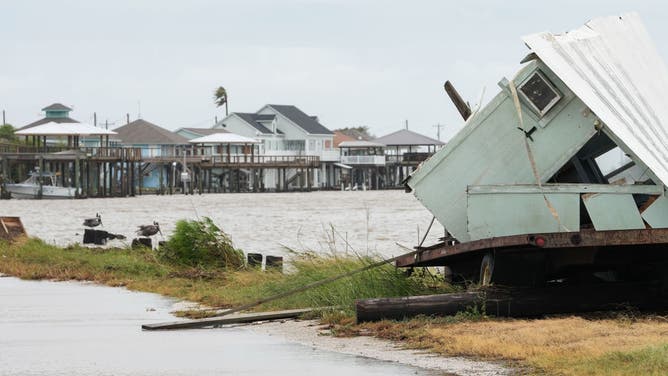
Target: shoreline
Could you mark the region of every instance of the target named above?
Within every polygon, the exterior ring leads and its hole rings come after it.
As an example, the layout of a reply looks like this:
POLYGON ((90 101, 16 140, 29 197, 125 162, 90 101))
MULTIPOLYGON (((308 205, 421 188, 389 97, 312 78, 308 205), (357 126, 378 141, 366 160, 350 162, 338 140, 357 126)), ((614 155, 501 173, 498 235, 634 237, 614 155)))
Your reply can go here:
POLYGON ((245 325, 243 326, 257 333, 280 337, 290 342, 298 343, 316 349, 369 358, 412 366, 430 370, 440 371, 456 375, 491 376, 507 375, 512 374, 512 370, 500 364, 491 362, 471 360, 463 357, 446 357, 423 351, 403 349, 396 344, 390 341, 368 336, 346 337, 335 337, 330 334, 326 325, 321 324, 316 320, 284 320, 280 321, 269 321, 245 325))
MULTIPOLYGON (((448 357, 417 350, 402 349, 400 345, 387 340, 369 336, 343 337, 333 337, 326 325, 316 320, 277 320, 227 326, 244 328, 255 333, 280 338, 288 342, 297 343, 315 349, 391 362, 424 369, 439 371, 455 375, 494 376, 510 375, 512 370, 497 363, 472 360, 461 357, 448 357)), ((173 313, 182 310, 207 308, 204 304, 185 300, 180 300, 160 294, 150 293, 172 301, 168 312, 177 321, 186 320, 178 317, 173 313)), ((113 287, 92 281, 75 281, 81 284, 91 284, 116 289, 130 290, 125 287, 113 287)), ((21 278, 0 272, 0 278, 21 278)), ((59 283, 63 281, 45 279, 39 281, 59 283)), ((156 310, 149 306, 148 310, 156 310)))

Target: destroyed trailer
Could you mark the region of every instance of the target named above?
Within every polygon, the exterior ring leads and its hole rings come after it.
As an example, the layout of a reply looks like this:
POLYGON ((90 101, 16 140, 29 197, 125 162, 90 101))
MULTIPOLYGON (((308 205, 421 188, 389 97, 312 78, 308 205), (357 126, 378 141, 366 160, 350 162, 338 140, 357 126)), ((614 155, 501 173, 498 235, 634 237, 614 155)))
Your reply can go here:
POLYGON ((501 92, 485 106, 471 115, 468 106, 455 95, 453 100, 466 120, 465 126, 445 147, 419 167, 407 180, 407 187, 444 227, 449 235, 439 244, 417 248, 417 252, 401 256, 396 263, 399 267, 446 266, 446 275, 454 280, 520 286, 538 286, 550 281, 634 281, 651 279, 666 282, 668 274, 668 202, 665 185, 668 181, 668 72, 636 13, 623 16, 595 19, 579 29, 563 34, 539 33, 522 38, 531 51, 523 61, 524 65, 513 79, 500 81, 501 92))

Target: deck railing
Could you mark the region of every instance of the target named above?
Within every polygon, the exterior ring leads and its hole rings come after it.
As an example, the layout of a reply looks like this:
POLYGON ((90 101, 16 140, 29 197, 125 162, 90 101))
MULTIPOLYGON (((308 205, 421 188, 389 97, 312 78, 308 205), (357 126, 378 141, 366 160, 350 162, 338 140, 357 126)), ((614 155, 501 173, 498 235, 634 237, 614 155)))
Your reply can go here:
POLYGON ((341 156, 341 163, 349 165, 374 165, 381 166, 386 164, 385 155, 352 155, 350 156, 341 156))
POLYGON ((81 157, 102 158, 110 158, 129 161, 137 161, 141 160, 141 148, 107 147, 86 147, 74 148, 63 146, 36 146, 21 144, 14 144, 0 143, 0 154, 35 154, 33 155, 61 153, 69 151, 73 153, 78 152, 81 157))

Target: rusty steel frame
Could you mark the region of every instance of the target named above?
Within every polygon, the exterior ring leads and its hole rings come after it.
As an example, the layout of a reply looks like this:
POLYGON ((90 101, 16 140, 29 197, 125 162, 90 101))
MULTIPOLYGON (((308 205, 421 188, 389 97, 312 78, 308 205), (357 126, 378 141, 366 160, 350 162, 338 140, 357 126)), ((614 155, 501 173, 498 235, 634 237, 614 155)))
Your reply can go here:
POLYGON ((545 233, 516 235, 482 239, 463 243, 451 244, 444 242, 426 247, 416 247, 417 253, 409 253, 398 258, 394 264, 398 267, 407 267, 445 265, 450 257, 493 250, 500 251, 523 251, 556 249, 648 245, 665 245, 668 253, 668 227, 658 229, 622 230, 603 231, 585 230, 577 232, 545 233), (545 242, 543 246, 536 245, 536 239, 542 238, 545 242))

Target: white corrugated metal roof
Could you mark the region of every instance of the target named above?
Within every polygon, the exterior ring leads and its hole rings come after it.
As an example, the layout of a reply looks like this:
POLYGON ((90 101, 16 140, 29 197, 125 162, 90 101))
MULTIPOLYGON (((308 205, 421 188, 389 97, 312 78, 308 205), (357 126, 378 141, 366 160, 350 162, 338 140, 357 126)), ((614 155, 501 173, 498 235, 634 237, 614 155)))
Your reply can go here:
POLYGON ((189 140, 189 143, 204 144, 255 144, 260 142, 257 140, 236 134, 227 132, 228 133, 217 133, 193 139, 189 140))
POLYGON ((658 53, 639 17, 635 12, 621 16, 598 18, 590 21, 584 26, 568 33, 555 35, 547 32, 527 36, 522 39, 538 56, 604 123, 612 133, 624 143, 664 184, 668 185, 668 70, 658 53))
POLYGON ((116 132, 84 123, 62 123, 51 122, 36 126, 15 132, 18 135, 50 136, 74 136, 97 135, 113 135, 117 134, 116 132))

